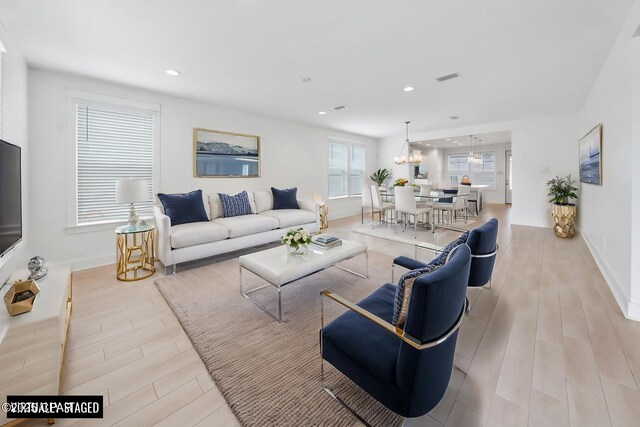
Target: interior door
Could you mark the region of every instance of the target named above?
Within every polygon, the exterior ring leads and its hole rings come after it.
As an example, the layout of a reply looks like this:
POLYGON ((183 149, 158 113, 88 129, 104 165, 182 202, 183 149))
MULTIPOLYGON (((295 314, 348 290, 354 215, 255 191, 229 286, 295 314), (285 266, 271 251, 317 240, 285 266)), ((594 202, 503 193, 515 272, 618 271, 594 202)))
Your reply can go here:
POLYGON ((505 152, 506 159, 505 157, 505 204, 512 204, 512 153, 510 149, 505 152))

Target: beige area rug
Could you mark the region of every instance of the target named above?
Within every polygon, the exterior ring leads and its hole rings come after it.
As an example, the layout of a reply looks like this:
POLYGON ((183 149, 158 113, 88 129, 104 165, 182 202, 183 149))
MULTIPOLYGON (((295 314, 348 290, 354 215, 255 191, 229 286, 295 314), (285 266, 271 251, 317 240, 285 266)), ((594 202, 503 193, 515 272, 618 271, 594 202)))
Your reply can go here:
MULTIPOLYGON (((356 302, 390 280, 391 258, 375 252, 369 252, 369 279, 362 279, 336 268, 330 268, 282 288, 284 323, 279 324, 239 294, 238 258, 183 272, 155 281, 156 285, 180 322, 206 366, 213 379, 241 424, 247 426, 353 426, 357 420, 321 389, 319 342, 320 316, 320 291, 328 289, 356 302)), ((374 426, 400 426, 402 419, 369 396, 329 364, 325 363, 325 382, 374 426)), ((277 304, 277 289, 270 286, 251 295, 276 310, 277 304)), ((325 300, 325 319, 331 320, 344 311, 339 305, 325 300)), ((246 290, 264 283, 260 279, 245 271, 242 275, 246 290)), ((360 256, 341 264, 356 271, 364 271, 364 257, 360 256)))

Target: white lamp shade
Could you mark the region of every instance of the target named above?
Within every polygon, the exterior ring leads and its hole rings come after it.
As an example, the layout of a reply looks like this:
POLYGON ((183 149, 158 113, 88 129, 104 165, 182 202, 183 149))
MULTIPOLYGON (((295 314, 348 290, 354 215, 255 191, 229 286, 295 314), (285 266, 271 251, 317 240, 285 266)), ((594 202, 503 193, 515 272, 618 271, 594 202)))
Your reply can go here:
POLYGON ((149 197, 148 181, 144 179, 127 179, 116 181, 116 203, 121 204, 125 204, 148 201, 149 197))

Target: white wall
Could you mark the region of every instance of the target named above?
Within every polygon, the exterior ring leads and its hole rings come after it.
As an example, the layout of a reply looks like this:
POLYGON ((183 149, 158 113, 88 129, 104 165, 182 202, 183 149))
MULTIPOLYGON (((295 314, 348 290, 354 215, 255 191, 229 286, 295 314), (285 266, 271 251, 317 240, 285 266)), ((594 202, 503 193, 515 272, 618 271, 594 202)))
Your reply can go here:
MULTIPOLYGON (((161 105, 160 132, 160 184, 156 191, 169 192, 182 192, 200 188, 205 192, 233 192, 244 189, 251 190, 268 189, 272 186, 281 188, 297 186, 302 197, 311 198, 317 192, 326 200, 327 190, 327 137, 337 136, 367 145, 367 176, 375 170, 376 143, 373 139, 238 111, 78 76, 31 69, 29 73, 29 105, 31 152, 31 163, 33 178, 30 194, 33 250, 49 259, 73 262, 74 269, 114 262, 114 234, 112 229, 94 232, 72 233, 66 230, 67 196, 66 173, 74 165, 68 163, 66 154, 74 129, 67 129, 66 88, 82 89, 125 98, 153 102, 161 105), (198 127, 261 135, 262 178, 193 178, 192 129, 198 127)), ((331 218, 359 213, 361 204, 360 197, 347 200, 328 201, 331 218)))
POLYGON ((603 123, 602 186, 581 184, 580 215, 580 229, 613 292, 626 315, 640 320, 640 268, 637 264, 640 246, 640 234, 638 230, 640 214, 640 191, 638 181, 638 171, 633 168, 640 160, 638 121, 640 114, 640 97, 638 93, 640 82, 639 39, 632 40, 632 35, 640 23, 640 4, 636 4, 625 24, 585 102, 580 113, 579 129, 582 136, 598 123, 603 123), (632 236, 635 243, 636 254, 632 255, 632 236), (632 117, 637 128, 632 129, 632 117), (636 90, 632 99, 632 88, 636 90), (633 258, 637 262, 632 266, 633 258))
MULTIPOLYGON (((579 137, 577 130, 578 113, 571 113, 530 119, 426 132, 412 135, 412 139, 419 140, 439 139, 468 134, 478 134, 502 131, 511 131, 511 142, 513 161, 512 223, 525 225, 545 227, 551 226, 550 209, 547 199, 546 181, 556 175, 568 175, 577 176, 577 141, 579 137)), ((407 176, 402 167, 393 166, 393 157, 402 146, 402 136, 381 139, 378 143, 378 167, 385 167, 393 170, 394 175, 407 176)))
POLYGON ((23 241, 17 245, 15 249, 6 254, 0 260, 0 287, 18 267, 22 268, 26 265, 26 261, 29 257, 28 248, 30 229, 27 219, 27 213, 29 209, 28 194, 29 176, 27 118, 27 66, 21 54, 12 42, 10 35, 4 32, 0 26, 0 39, 8 52, 3 54, 2 91, 2 139, 22 147, 22 179, 23 241))
MULTIPOLYGON (((511 143, 507 143, 505 144, 499 144, 483 146, 481 151, 486 152, 494 151, 495 155, 495 188, 491 189, 488 188, 480 190, 483 198, 483 203, 494 203, 505 204, 505 152, 511 149, 511 143)), ((447 156, 451 154, 466 153, 470 152, 467 146, 466 148, 451 148, 444 150, 445 161, 444 164, 444 172, 445 180, 448 181, 447 177, 449 176, 447 156)))

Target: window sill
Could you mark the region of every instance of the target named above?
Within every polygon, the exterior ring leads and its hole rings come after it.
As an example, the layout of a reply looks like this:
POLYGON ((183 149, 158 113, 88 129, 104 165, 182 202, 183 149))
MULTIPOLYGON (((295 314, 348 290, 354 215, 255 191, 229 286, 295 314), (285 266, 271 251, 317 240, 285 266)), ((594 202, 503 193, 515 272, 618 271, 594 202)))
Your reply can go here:
POLYGON ((353 195, 349 196, 345 196, 329 197, 328 200, 331 201, 347 201, 355 199, 359 199, 363 196, 361 195, 353 195))
MULTIPOLYGON (((115 234, 115 229, 120 226, 127 224, 127 221, 109 221, 111 222, 94 223, 90 224, 74 225, 70 225, 64 228, 67 234, 77 234, 97 232, 108 230, 112 230, 115 234)), ((149 217, 150 218, 142 218, 148 223, 153 223, 153 218, 149 217)))

